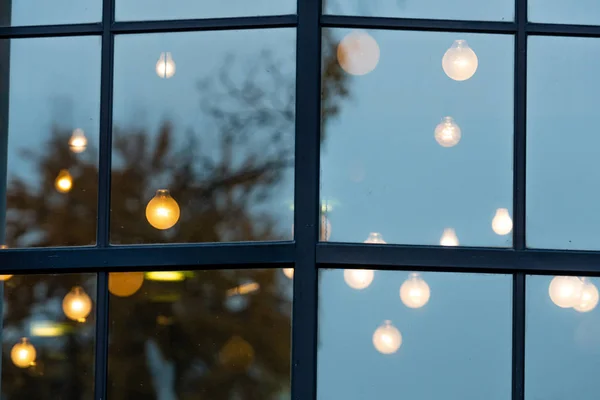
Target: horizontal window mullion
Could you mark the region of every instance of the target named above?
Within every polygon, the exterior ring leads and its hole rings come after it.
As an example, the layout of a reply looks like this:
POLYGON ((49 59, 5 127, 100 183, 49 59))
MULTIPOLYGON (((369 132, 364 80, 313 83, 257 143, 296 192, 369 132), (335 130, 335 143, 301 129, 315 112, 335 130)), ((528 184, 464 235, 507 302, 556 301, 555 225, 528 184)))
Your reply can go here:
POLYGON ((9 249, 0 251, 0 273, 39 273, 117 271, 121 270, 136 271, 163 269, 191 269, 268 268, 268 267, 279 268, 293 262, 295 246, 293 242, 282 242, 278 243, 264 242, 264 243, 180 245, 118 246, 105 248, 89 247, 41 249, 9 249))
POLYGON ((525 249, 524 250, 480 248, 452 248, 432 246, 417 246, 321 243, 317 247, 317 262, 321 267, 390 270, 421 270, 467 272, 503 273, 556 274, 600 275, 600 252, 525 249))
POLYGON ((0 27, 0 39, 22 38, 37 37, 73 36, 97 35, 101 35, 103 31, 101 23, 89 23, 87 24, 52 25, 33 26, 0 27))

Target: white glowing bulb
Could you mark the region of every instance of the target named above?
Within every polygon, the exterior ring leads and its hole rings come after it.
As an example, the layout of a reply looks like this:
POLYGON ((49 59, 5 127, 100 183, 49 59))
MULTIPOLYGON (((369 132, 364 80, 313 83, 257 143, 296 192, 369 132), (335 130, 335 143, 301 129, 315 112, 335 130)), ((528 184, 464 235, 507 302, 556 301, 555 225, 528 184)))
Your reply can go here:
POLYGON ((380 55, 380 50, 378 45, 374 38, 364 31, 353 31, 344 37, 337 47, 337 59, 340 66, 348 73, 352 75, 363 75, 367 74, 375 69, 379 61, 380 55))
POLYGON ((372 282, 374 278, 374 270, 344 270, 344 280, 351 288, 359 290, 367 288, 372 282))
POLYGON ((400 331, 396 327, 392 325, 391 321, 387 320, 381 326, 377 328, 373 335, 372 341, 376 350, 383 354, 392 354, 396 352, 400 347, 402 343, 402 337, 400 331))
POLYGON ((290 279, 293 279, 294 275, 294 268, 283 268, 283 272, 286 277, 290 279))
POLYGON ((86 149, 87 145, 87 138, 86 138, 83 130, 78 128, 74 130, 70 139, 69 140, 69 146, 72 152, 77 153, 81 153, 86 149))
POLYGON ((456 145, 460 141, 461 137, 461 130, 452 117, 447 116, 443 118, 441 123, 436 126, 434 133, 435 140, 443 147, 452 147, 456 145))
POLYGON ((600 296, 597 287, 593 283, 586 279, 582 278, 583 285, 582 288, 581 297, 576 305, 572 306, 576 311, 584 313, 593 310, 597 305, 599 301, 600 296))
POLYGON ((552 280, 549 286, 549 295, 554 304, 562 308, 570 308, 580 304, 583 290, 583 282, 578 277, 570 276, 555 276, 552 280))
POLYGON ((506 208, 498 208, 492 222, 492 228, 495 233, 499 235, 507 235, 512 231, 513 223, 508 211, 506 208))
POLYGON ((455 40, 451 47, 444 54, 442 61, 442 67, 447 76, 456 81, 463 81, 472 77, 476 72, 478 65, 478 58, 474 51, 470 48, 465 40, 455 40))
POLYGON ((386 244, 386 243, 383 239, 381 233, 371 232, 368 237, 367 240, 364 241, 364 243, 377 244, 386 244))
POLYGON ((445 228, 442 236, 440 240, 440 245, 442 246, 446 246, 450 247, 459 245, 459 240, 453 228, 445 228))
POLYGON ((400 298, 405 305, 410 308, 421 308, 430 300, 430 289, 427 283, 416 273, 411 273, 408 279, 400 286, 400 298))
POLYGON ((170 52, 164 52, 160 54, 159 59, 156 64, 156 72, 159 77, 165 79, 169 79, 175 74, 176 70, 176 65, 172 57, 170 52))

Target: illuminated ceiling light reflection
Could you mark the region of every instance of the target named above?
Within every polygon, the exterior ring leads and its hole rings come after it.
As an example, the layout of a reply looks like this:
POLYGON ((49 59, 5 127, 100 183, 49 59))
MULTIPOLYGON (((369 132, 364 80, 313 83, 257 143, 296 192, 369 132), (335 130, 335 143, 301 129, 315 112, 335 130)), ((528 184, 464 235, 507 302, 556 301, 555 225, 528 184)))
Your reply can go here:
POLYGON ((513 227, 513 223, 508 211, 508 209, 504 208, 499 208, 496 212, 494 217, 492 221, 492 228, 495 233, 499 235, 506 235, 511 232, 513 227))
POLYGON ((69 146, 72 152, 76 153, 80 153, 86 150, 87 144, 87 138, 86 138, 83 130, 78 128, 74 130, 70 139, 69 140, 69 146))
POLYGON ((409 308, 420 308, 427 304, 430 298, 430 289, 428 285, 421 277, 418 273, 411 273, 406 281, 400 286, 400 297, 402 302, 409 308))
POLYGON ((352 270, 348 269, 344 271, 344 279, 348 286, 354 289, 361 290, 367 288, 372 282, 374 278, 374 270, 352 270))
POLYGON ((455 40, 451 47, 444 54, 442 61, 442 67, 447 76, 456 81, 463 81, 472 77, 475 73, 478 67, 478 59, 476 54, 469 46, 465 40, 455 40))
POLYGON ((339 64, 343 70, 352 75, 363 75, 367 74, 375 69, 379 61, 380 55, 380 50, 378 45, 374 38, 364 31, 353 31, 344 37, 339 44, 337 48, 337 59, 339 64))
POLYGON ((381 233, 371 232, 368 237, 364 242, 364 243, 375 244, 386 244, 386 243, 383 239, 381 233))
POLYGON ((159 59, 156 64, 156 72, 159 77, 164 79, 168 79, 175 75, 176 69, 176 65, 174 61, 170 52, 161 52, 159 59))
POLYGON ((402 343, 402 337, 400 331, 387 319, 374 333, 372 339, 375 349, 381 353, 386 355, 395 353, 400 347, 402 343))
POLYGON ((40 322, 32 322, 30 330, 32 336, 41 337, 56 337, 63 336, 66 331, 65 325, 50 321, 44 321, 40 322))
POLYGON ((594 309, 597 305, 599 301, 600 296, 597 287, 591 282, 586 278, 580 278, 582 282, 582 290, 580 299, 577 303, 573 308, 577 311, 583 313, 588 312, 594 309))
POLYGON ((67 169, 62 169, 59 173, 55 181, 55 187, 58 192, 63 193, 68 193, 72 189, 73 181, 72 177, 67 169))
POLYGON ((443 147, 452 147, 459 143, 461 139, 461 130, 452 117, 447 116, 443 118, 441 123, 436 126, 434 133, 435 140, 443 147))
POLYGON ((452 228, 445 228, 444 231, 440 240, 440 245, 443 246, 449 247, 458 246, 459 244, 459 240, 454 229, 452 228))
POLYGON ((570 308, 580 304, 583 288, 583 282, 578 277, 570 276, 555 276, 552 280, 549 286, 549 295, 554 304, 562 308, 570 308))
POLYGON ((290 279, 293 279, 294 275, 294 268, 283 268, 283 272, 286 277, 290 279))
POLYGON ((35 364, 36 357, 37 353, 35 347, 31 344, 27 338, 22 338, 20 342, 14 345, 11 350, 11 358, 13 362, 17 367, 22 368, 26 368, 31 366, 35 364))
POLYGON ((155 228, 161 230, 165 230, 171 228, 178 222, 180 215, 180 209, 178 203, 171 196, 168 190, 164 189, 157 190, 156 195, 148 202, 146 209, 146 217, 149 223, 155 228))
POLYGON ((150 272, 146 272, 145 277, 149 280, 153 281, 172 282, 176 282, 185 280, 185 273, 180 271, 154 271, 150 272))

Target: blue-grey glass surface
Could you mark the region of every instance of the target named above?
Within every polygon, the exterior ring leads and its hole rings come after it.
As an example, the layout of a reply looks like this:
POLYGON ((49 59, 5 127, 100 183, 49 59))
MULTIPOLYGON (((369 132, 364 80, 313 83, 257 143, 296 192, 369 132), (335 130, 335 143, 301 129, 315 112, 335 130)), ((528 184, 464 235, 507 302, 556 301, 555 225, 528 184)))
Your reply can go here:
POLYGON ((0 92, 0 132, 8 132, 7 155, 6 223, 0 229, 3 233, 2 242, 10 247, 34 247, 92 245, 96 240, 97 199, 98 187, 98 146, 100 106, 100 62, 101 39, 90 37, 41 38, 0 41, 0 81, 5 89, 0 92), (70 140, 76 130, 83 132, 88 144, 82 151, 75 152, 71 149, 70 140), (64 170, 71 176, 71 186, 62 192, 57 190, 56 181, 64 170))
POLYGON ((76 400, 94 398, 96 330, 96 274, 84 274, 37 275, 31 274, 9 276, 0 275, 0 287, 2 291, 0 309, 3 317, 2 334, 2 362, 0 392, 2 399, 76 400), (80 293, 75 301, 87 297, 91 303, 91 308, 84 320, 76 321, 66 316, 62 306, 63 300, 75 287, 79 287, 80 293), (36 355, 32 361, 30 348, 19 347, 25 351, 25 357, 15 363, 12 353, 14 346, 21 344, 24 339, 34 347, 36 355))
POLYGON ((111 241, 115 243, 200 242, 287 240, 292 238, 293 210, 295 98, 295 29, 276 29, 272 30, 221 31, 118 36, 115 43, 111 227, 111 241), (168 189, 180 208, 181 215, 176 225, 166 230, 156 229, 146 221, 145 207, 159 189, 168 189))
POLYGON ((574 2, 567 0, 528 0, 528 17, 530 21, 535 22, 550 23, 569 24, 600 25, 600 3, 595 0, 579 0, 574 2))
POLYGON ((0 0, 0 26, 48 25, 86 23, 98 22, 101 20, 102 4, 102 0, 55 0, 51 1, 43 0, 0 0))
MULTIPOLYGON (((579 312, 572 308, 561 308, 554 304, 549 296, 549 286, 554 276, 527 276, 527 291, 525 365, 525 400, 549 399, 567 399, 595 400, 600 389, 600 383, 597 378, 599 369, 600 351, 600 309, 596 307, 588 312, 579 312)), ((588 278, 589 282, 599 288, 600 278, 588 278)))
POLYGON ((492 221, 498 209, 505 208, 512 219, 514 57, 513 38, 508 35, 489 35, 371 30, 367 32, 377 43, 380 50, 380 59, 375 69, 364 75, 351 75, 341 68, 336 58, 338 42, 353 31, 344 29, 328 29, 323 32, 323 102, 321 164, 321 195, 330 225, 329 240, 340 242, 362 242, 373 232, 380 233, 386 243, 438 245, 445 229, 454 229, 460 245, 508 247, 512 242, 511 234, 497 235, 492 228, 492 221), (478 57, 478 68, 470 79, 458 81, 449 78, 442 68, 442 57, 455 40, 465 40, 478 57), (452 116, 461 129, 463 137, 455 147, 441 147, 433 136, 436 128, 444 116, 452 116))
POLYGON ((163 20, 201 18, 221 18, 251 16, 296 14, 296 0, 255 0, 251 1, 245 0, 221 0, 217 1, 191 0, 172 0, 168 1, 158 0, 116 0, 115 20, 163 20))
POLYGON ((409 18, 442 19, 467 20, 485 20, 512 21, 514 17, 514 0, 489 0, 483 1, 471 0, 346 0, 323 0, 324 13, 338 15, 352 15, 409 18))
POLYGON ((596 102, 600 88, 600 82, 597 78, 597 68, 600 63, 600 40, 584 38, 530 37, 528 52, 527 117, 527 246, 538 248, 575 249, 600 249, 600 210, 597 206, 600 202, 598 158, 597 150, 600 146, 600 138, 594 130, 598 120, 598 108, 596 102))
POLYGON ((430 287, 430 299, 423 307, 415 309, 406 307, 399 297, 399 289, 408 276, 407 272, 375 271, 372 283, 363 290, 352 289, 345 283, 343 270, 321 270, 320 275, 319 299, 318 376, 317 388, 319 400, 359 400, 381 398, 491 400, 507 400, 511 398, 512 278, 507 275, 458 274, 452 273, 424 273, 420 276, 430 287), (376 351, 372 339, 374 332, 385 320, 389 320, 402 334, 402 344, 394 354, 384 354, 376 351))

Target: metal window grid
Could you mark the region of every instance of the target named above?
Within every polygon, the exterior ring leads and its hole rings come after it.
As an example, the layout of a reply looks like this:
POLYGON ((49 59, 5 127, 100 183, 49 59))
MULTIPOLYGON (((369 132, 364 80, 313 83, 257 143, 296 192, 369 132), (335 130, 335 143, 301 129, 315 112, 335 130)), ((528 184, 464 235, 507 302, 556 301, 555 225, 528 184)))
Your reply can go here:
POLYGON ((94 272, 98 273, 95 400, 106 400, 108 341, 108 272, 121 270, 255 268, 278 268, 291 265, 295 266, 292 338, 292 400, 316 400, 318 268, 368 268, 384 270, 415 270, 513 274, 512 400, 524 400, 525 330, 525 286, 527 274, 555 274, 598 275, 600 271, 600 252, 527 249, 525 241, 526 110, 527 39, 529 35, 554 36, 600 37, 600 26, 535 23, 527 22, 527 0, 516 0, 514 22, 417 19, 322 15, 322 0, 298 0, 297 15, 154 21, 115 22, 115 0, 103 0, 102 23, 62 25, 0 27, 0 39, 39 37, 93 35, 102 37, 100 145, 97 232, 97 246, 91 247, 25 249, 11 249, 0 251, 0 273, 43 273, 94 272), (321 112, 319 103, 321 79, 321 27, 505 34, 515 37, 514 106, 513 249, 388 245, 374 245, 319 242, 319 165, 321 112), (291 242, 231 243, 133 246, 110 246, 110 187, 114 38, 118 34, 273 28, 294 26, 297 30, 295 169, 295 240, 291 242))

